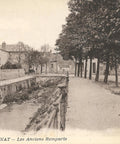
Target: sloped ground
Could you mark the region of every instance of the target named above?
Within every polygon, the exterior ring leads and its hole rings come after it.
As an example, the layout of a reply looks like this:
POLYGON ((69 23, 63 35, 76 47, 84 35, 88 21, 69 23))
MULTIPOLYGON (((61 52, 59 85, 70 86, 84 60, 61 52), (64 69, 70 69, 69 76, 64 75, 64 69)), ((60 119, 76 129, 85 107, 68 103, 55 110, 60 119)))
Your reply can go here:
POLYGON ((39 82, 38 85, 40 85, 41 88, 43 92, 39 91, 39 92, 36 96, 36 103, 39 103, 40 106, 41 104, 40 108, 39 108, 31 119, 31 120, 28 125, 27 125, 25 130, 28 131, 32 130, 37 131, 41 129, 42 128, 46 127, 47 124, 51 116, 51 114, 54 110, 55 109, 54 105, 59 98, 61 93, 60 89, 58 89, 58 85, 64 82, 65 82, 65 78, 63 77, 58 77, 56 78, 49 79, 44 79, 39 82))
POLYGON ((79 78, 70 78, 69 88, 68 99, 68 106, 67 115, 66 128, 70 128, 77 129, 75 128, 83 129, 92 130, 96 130, 115 129, 120 128, 120 96, 112 94, 109 90, 107 90, 96 83, 89 80, 87 80, 79 78))
POLYGON ((0 110, 0 114, 2 117, 0 118, 1 126, 0 124, 0 129, 3 128, 3 129, 20 130, 20 131, 25 129, 26 128, 30 130, 38 130, 37 127, 41 121, 41 119, 44 119, 44 113, 49 110, 49 108, 51 104, 57 97, 57 96, 53 94, 56 90, 58 88, 58 84, 59 84, 65 81, 65 78, 63 77, 50 77, 48 78, 44 78, 39 81, 30 88, 28 89, 23 89, 19 92, 14 94, 14 95, 6 97, 4 100, 4 104, 5 102, 8 106, 7 105, 4 109, 0 110), (17 126, 18 124, 19 122, 19 126, 17 126), (9 122, 8 120, 9 118, 9 122))

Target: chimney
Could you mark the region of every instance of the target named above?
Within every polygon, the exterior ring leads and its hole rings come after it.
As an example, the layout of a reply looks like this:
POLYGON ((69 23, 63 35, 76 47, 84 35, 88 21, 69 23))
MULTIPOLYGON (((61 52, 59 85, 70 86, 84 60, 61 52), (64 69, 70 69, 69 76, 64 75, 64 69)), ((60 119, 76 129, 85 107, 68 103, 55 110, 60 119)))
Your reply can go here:
POLYGON ((2 44, 2 49, 5 49, 6 47, 6 43, 4 41, 2 44))

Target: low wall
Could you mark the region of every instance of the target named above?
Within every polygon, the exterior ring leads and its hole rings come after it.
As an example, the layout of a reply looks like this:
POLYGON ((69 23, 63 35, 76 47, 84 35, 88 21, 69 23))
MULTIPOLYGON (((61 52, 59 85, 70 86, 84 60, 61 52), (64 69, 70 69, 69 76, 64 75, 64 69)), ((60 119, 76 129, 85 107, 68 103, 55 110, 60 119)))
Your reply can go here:
POLYGON ((20 78, 16 80, 16 79, 9 81, 11 80, 7 81, 4 81, 0 83, 0 105, 2 103, 5 97, 13 94, 16 92, 18 92, 22 89, 31 87, 32 83, 36 83, 36 77, 31 77, 33 76, 29 77, 26 77, 20 78))
POLYGON ((31 87, 31 86, 36 84, 37 83, 42 86, 47 87, 52 86, 54 84, 55 80, 56 82, 59 81, 59 79, 56 79, 57 77, 61 79, 60 80, 60 82, 62 77, 65 78, 62 76, 24 76, 26 77, 21 77, 16 79, 6 80, 0 82, 0 103, 2 103, 5 97, 8 96, 9 96, 15 93, 20 91, 22 89, 26 89, 31 87))
POLYGON ((0 72, 0 80, 3 80, 12 79, 25 76, 25 72, 24 69, 1 69, 0 72))

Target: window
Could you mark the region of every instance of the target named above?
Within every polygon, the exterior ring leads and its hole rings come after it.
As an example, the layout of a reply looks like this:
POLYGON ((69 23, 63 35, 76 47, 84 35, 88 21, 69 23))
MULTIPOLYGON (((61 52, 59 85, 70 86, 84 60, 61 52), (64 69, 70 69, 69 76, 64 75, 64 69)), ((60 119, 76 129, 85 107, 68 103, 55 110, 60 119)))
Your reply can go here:
POLYGON ((51 68, 53 68, 53 64, 51 64, 51 68))

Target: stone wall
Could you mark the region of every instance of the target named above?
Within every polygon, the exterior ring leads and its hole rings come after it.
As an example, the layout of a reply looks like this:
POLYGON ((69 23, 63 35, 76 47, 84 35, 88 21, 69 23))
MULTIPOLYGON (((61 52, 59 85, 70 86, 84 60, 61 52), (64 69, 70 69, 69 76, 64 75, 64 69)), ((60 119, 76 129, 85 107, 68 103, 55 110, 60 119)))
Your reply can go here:
POLYGON ((0 70, 0 80, 3 80, 12 79, 25 76, 25 72, 24 69, 4 69, 0 70))
POLYGON ((29 77, 22 80, 19 80, 15 82, 14 81, 7 84, 0 85, 0 104, 1 104, 6 96, 9 96, 15 93, 20 91, 21 89, 25 89, 31 87, 31 86, 33 82, 36 83, 36 77, 29 77))
POLYGON ((39 84, 40 87, 48 87, 54 85, 54 83, 59 83, 57 82, 61 81, 62 77, 63 78, 65 77, 53 76, 40 76, 42 77, 38 76, 27 76, 25 77, 7 81, 3 81, 3 83, 1 80, 0 87, 0 102, 1 104, 3 100, 6 96, 10 96, 15 93, 20 91, 22 89, 26 89, 31 87, 32 85, 39 84))

